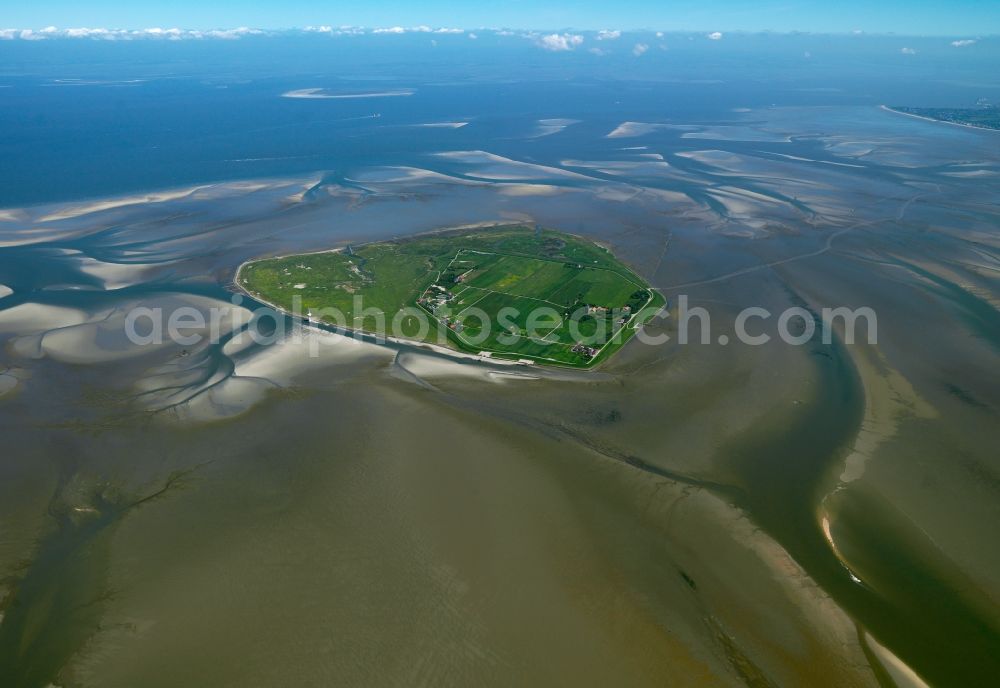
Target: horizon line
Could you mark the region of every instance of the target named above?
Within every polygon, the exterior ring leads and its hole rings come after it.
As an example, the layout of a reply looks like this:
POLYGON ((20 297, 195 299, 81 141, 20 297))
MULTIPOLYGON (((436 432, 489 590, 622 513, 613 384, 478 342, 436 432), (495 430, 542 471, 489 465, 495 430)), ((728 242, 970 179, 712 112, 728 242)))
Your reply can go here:
POLYGON ((88 26, 59 28, 56 24, 39 28, 27 27, 0 27, 0 40, 80 39, 139 38, 224 38, 263 37, 293 34, 338 36, 467 35, 482 32, 504 37, 535 38, 545 34, 564 34, 570 32, 600 35, 614 35, 609 40, 614 40, 626 34, 653 34, 659 37, 676 36, 711 36, 717 34, 732 36, 809 36, 942 39, 974 37, 976 42, 997 38, 1000 34, 941 33, 937 34, 855 30, 849 31, 776 30, 772 29, 749 30, 720 27, 697 29, 663 29, 652 27, 624 28, 586 28, 570 26, 541 28, 505 27, 433 27, 425 25, 410 26, 312 25, 283 27, 243 26, 207 28, 88 26))

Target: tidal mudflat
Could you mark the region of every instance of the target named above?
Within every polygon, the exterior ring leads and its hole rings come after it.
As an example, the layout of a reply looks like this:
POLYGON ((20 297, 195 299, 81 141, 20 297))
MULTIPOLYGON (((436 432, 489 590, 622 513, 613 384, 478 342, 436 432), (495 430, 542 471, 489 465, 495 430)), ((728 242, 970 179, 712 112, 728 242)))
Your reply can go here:
MULTIPOLYGON (((534 121, 518 130, 543 142, 527 157, 515 141, 486 153, 458 144, 399 164, 349 166, 338 172, 205 184, 128 197, 10 208, 0 218, 0 426, 3 431, 0 676, 10 686, 585 684, 590 685, 983 685, 1000 673, 1000 557, 993 526, 1000 514, 998 350, 1000 346, 1000 188, 982 180, 1000 170, 995 134, 900 117, 873 107, 788 107, 728 112, 709 121, 534 121), (657 347, 632 341, 598 371, 518 370, 305 328, 263 345, 246 334, 256 306, 233 289, 235 270, 245 260, 403 237, 445 226, 535 223, 600 241, 672 302, 683 294, 711 317, 711 340, 680 345, 676 310, 647 327, 673 338, 657 347), (878 343, 811 340, 803 346, 722 344, 738 312, 752 305, 770 310, 868 306, 878 313, 878 343), (222 340, 138 347, 122 335, 124 319, 136 307, 226 311, 222 340)), ((476 125, 429 129, 433 136, 465 136, 476 125)), ((283 101, 316 106, 315 96, 283 101)))

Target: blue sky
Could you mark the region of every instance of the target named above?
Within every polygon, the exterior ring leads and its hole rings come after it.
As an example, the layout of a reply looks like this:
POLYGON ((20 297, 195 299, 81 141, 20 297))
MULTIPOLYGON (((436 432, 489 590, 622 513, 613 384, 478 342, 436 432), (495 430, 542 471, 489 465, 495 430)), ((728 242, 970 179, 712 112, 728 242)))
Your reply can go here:
POLYGON ((801 0, 750 2, 738 0, 497 0, 482 2, 443 0, 298 0, 265 3, 230 0, 128 0, 51 0, 43 2, 8 0, 0 11, 0 28, 85 27, 127 28, 172 27, 203 29, 248 26, 259 28, 289 28, 316 25, 408 26, 427 25, 469 28, 489 26, 532 29, 578 28, 583 29, 620 29, 649 28, 668 31, 709 30, 736 31, 801 31, 833 33, 863 32, 950 36, 1000 34, 1000 0, 832 0, 801 0))

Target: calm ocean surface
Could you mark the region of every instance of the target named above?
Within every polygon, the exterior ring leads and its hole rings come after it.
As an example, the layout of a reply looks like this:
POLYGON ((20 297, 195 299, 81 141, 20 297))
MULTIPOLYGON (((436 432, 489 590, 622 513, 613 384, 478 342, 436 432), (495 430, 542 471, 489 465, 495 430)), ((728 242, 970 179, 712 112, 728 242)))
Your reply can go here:
POLYGON ((432 48, 426 40, 405 36, 388 45, 384 39, 253 38, 240 41, 107 43, 98 41, 0 42, 0 208, 165 188, 197 182, 268 177, 318 171, 345 173, 364 165, 422 165, 426 154, 449 150, 478 150, 549 163, 595 155, 627 145, 600 139, 625 120, 678 123, 729 122, 738 108, 896 104, 970 106, 979 98, 999 98, 1000 88, 986 70, 999 48, 985 44, 974 54, 932 44, 926 49, 943 53, 934 62, 899 59, 898 39, 868 38, 861 43, 851 38, 737 36, 719 43, 671 35, 641 59, 585 54, 548 54, 529 44, 496 42, 471 50, 455 40, 432 48), (284 92, 318 88, 342 95, 413 91, 410 96, 327 99, 284 98, 284 92), (537 138, 540 118, 581 120, 558 134, 537 138), (411 126, 466 121, 462 129, 411 126))

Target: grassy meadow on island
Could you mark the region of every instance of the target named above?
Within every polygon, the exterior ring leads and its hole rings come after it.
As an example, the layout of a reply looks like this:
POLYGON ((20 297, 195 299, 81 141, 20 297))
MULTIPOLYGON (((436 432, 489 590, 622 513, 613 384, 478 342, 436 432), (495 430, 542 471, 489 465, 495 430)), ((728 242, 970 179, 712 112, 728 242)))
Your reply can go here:
POLYGON ((453 230, 337 250, 252 261, 240 267, 236 284, 261 300, 314 321, 370 334, 449 344, 462 351, 486 354, 491 357, 586 368, 606 359, 627 342, 637 330, 665 304, 665 298, 600 245, 565 233, 521 226, 453 230))

